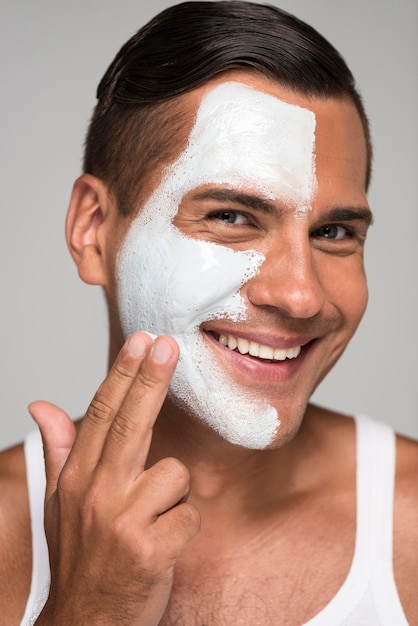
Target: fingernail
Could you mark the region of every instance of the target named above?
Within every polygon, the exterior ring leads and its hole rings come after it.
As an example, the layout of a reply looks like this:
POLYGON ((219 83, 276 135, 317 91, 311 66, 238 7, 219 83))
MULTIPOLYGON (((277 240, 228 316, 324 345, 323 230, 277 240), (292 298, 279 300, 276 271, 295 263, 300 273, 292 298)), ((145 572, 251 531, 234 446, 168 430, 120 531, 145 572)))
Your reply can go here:
POLYGON ((154 361, 158 363, 165 363, 169 360, 172 355, 173 351, 171 344, 161 337, 159 337, 154 343, 152 347, 151 354, 154 361))
POLYGON ((135 358, 140 358, 144 357, 147 351, 147 345, 143 338, 139 334, 135 334, 130 336, 126 345, 127 353, 131 356, 135 358))

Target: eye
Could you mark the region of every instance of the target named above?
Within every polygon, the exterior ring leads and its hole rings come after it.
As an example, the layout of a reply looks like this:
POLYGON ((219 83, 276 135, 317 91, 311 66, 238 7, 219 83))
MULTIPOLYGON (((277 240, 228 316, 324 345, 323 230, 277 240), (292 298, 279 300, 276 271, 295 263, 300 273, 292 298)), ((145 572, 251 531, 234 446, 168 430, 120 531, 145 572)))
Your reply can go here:
POLYGON ((321 237, 330 240, 340 240, 345 239, 350 237, 351 233, 346 227, 336 224, 327 224, 315 230, 313 234, 318 237, 321 237))
POLYGON ((239 211, 235 210, 223 210, 214 212, 209 215, 209 219, 218 220, 225 223, 240 226, 245 225, 249 225, 252 223, 248 215, 239 211))

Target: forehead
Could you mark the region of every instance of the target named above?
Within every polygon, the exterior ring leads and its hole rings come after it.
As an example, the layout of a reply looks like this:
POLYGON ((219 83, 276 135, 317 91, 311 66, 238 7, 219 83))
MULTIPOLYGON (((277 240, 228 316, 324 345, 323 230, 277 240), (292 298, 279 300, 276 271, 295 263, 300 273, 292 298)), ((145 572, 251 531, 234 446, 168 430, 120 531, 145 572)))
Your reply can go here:
POLYGON ((191 189, 208 184, 253 189, 271 199, 278 198, 305 211, 318 184, 329 192, 333 186, 354 192, 364 197, 366 170, 366 144, 362 124, 354 104, 348 99, 317 99, 304 97, 266 79, 244 73, 232 72, 190 93, 184 104, 192 114, 193 123, 187 141, 178 157, 167 169, 162 178, 163 185, 169 179, 183 195, 191 189))

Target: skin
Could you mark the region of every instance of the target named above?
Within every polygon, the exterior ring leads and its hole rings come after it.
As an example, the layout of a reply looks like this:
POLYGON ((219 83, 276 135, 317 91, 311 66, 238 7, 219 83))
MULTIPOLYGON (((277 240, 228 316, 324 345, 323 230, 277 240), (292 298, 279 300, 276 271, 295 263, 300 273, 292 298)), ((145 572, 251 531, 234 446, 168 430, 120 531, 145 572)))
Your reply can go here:
MULTIPOLYGON (((63 411, 47 403, 35 402, 30 409, 44 436, 47 472, 46 527, 52 566, 51 594, 37 625, 102 624, 277 624, 292 626, 306 622, 328 603, 345 580, 352 558, 355 533, 355 435, 352 420, 308 404, 311 393, 345 349, 361 318, 368 298, 362 257, 366 233, 365 144, 360 122, 351 102, 314 100, 296 95, 269 81, 237 72, 217 80, 238 79, 257 89, 314 111, 317 121, 317 192, 311 211, 298 216, 291 206, 262 215, 241 203, 201 202, 191 193, 184 197, 174 223, 188 236, 217 242, 235 249, 257 248, 267 258, 259 273, 241 288, 249 310, 246 321, 233 325, 226 321, 202 324, 201 333, 226 376, 262 395, 279 411, 283 426, 268 450, 250 450, 230 444, 165 396, 179 355, 175 340, 162 336, 154 342, 144 333, 136 333, 124 344, 116 304, 115 261, 130 221, 118 217, 114 199, 101 181, 85 175, 76 182, 67 219, 67 239, 82 280, 105 287, 110 309, 112 367, 77 430, 63 411), (271 373, 267 365, 234 354, 214 340, 210 333, 223 331, 255 338, 264 343, 307 337, 316 339, 291 371, 287 364, 271 373), (354 228, 355 235, 331 241, 324 234, 332 209, 343 206, 356 210, 357 220, 336 220, 340 227, 354 228), (207 219, 208 210, 238 210, 249 218, 231 228, 221 220, 207 219)), ((0 485, 11 485, 2 506, 1 587, 13 599, 6 609, 7 624, 19 624, 30 581, 30 548, 22 450, 18 448, 4 453, 0 459, 0 485), (12 573, 19 582, 17 591, 9 580, 12 573)), ((398 437, 394 541, 394 569, 402 603, 410 624, 418 624, 417 590, 417 443, 398 437)), ((184 103, 192 117, 208 85, 189 94, 184 103)), ((158 183, 161 171, 149 180, 150 192, 158 183)))

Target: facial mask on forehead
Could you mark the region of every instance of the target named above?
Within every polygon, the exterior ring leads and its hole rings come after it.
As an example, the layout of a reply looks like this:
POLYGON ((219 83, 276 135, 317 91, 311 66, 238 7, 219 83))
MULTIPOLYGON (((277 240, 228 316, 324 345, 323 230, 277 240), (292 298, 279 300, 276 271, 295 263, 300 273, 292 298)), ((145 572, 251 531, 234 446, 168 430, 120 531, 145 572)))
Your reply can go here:
POLYGON ((166 170, 162 180, 130 227, 119 254, 117 266, 119 308, 125 336, 137 330, 172 335, 180 345, 180 358, 169 392, 196 416, 230 442, 250 448, 264 448, 272 442, 280 423, 276 409, 247 389, 233 382, 219 364, 200 330, 201 323, 213 319, 228 319, 237 323, 237 336, 241 327, 245 327, 247 308, 239 289, 258 272, 265 257, 255 250, 235 251, 225 246, 184 236, 171 222, 184 196, 193 189, 209 184, 241 190, 252 190, 269 199, 280 199, 302 212, 309 209, 315 185, 314 159, 313 155, 315 118, 312 112, 288 104, 236 81, 216 86, 203 97, 185 150, 166 170))

